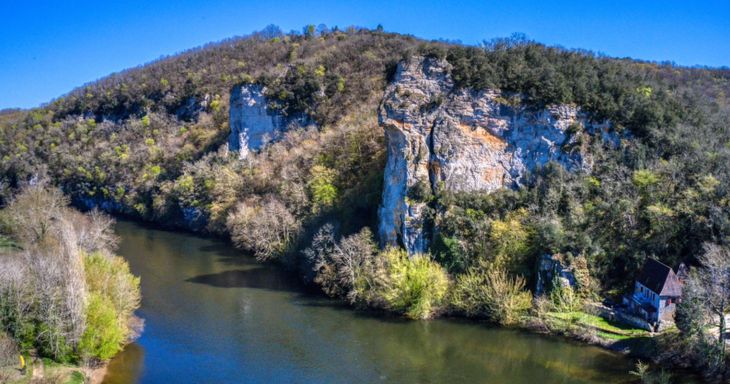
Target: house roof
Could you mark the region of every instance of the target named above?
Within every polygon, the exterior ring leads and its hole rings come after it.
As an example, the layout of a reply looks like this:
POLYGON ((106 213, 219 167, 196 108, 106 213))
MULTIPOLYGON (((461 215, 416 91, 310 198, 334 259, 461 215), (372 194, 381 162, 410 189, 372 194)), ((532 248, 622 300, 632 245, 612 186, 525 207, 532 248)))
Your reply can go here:
POLYGON ((654 259, 648 259, 641 272, 637 281, 652 291, 661 296, 672 296, 676 297, 681 296, 682 288, 679 280, 673 270, 668 266, 654 259))

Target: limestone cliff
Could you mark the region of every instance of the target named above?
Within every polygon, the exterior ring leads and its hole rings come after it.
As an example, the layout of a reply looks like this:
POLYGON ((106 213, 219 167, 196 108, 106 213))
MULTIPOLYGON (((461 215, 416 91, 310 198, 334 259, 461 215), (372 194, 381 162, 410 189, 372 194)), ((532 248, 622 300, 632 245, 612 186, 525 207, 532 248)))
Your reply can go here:
POLYGON ((599 132, 608 140, 614 140, 606 124, 593 124, 576 106, 562 105, 533 110, 521 105, 518 98, 506 98, 496 90, 476 91, 456 88, 450 74, 450 65, 445 61, 432 58, 414 58, 398 66, 392 83, 387 87, 379 113, 380 122, 385 131, 388 155, 385 173, 383 199, 379 214, 380 218, 379 233, 383 244, 403 244, 410 253, 427 251, 430 237, 426 222, 427 197, 440 189, 451 191, 492 191, 504 187, 514 188, 523 183, 529 172, 552 161, 569 170, 590 170, 591 159, 582 151, 578 133, 594 134, 599 132))
POLYGON ((292 124, 299 124, 304 125, 304 118, 291 118, 283 115, 277 111, 269 108, 267 100, 264 94, 265 90, 262 86, 253 84, 246 84, 233 87, 230 96, 230 117, 229 122, 230 130, 228 149, 239 153, 240 158, 245 158, 250 151, 257 151, 265 144, 280 137, 292 124))

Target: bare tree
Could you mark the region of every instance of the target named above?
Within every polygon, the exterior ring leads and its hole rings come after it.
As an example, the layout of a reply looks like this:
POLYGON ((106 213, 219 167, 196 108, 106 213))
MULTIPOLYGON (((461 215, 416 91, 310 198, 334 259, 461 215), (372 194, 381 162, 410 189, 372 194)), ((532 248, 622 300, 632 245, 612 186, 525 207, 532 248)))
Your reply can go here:
POLYGON ((70 211, 69 216, 75 230, 78 244, 81 249, 88 253, 100 251, 105 253, 109 253, 115 249, 118 243, 118 238, 114 232, 114 228, 115 220, 110 216, 96 209, 85 215, 75 211, 70 211))
POLYGON ((684 285, 682 299, 677 309, 676 319, 678 327, 690 343, 691 348, 690 357, 709 368, 706 373, 710 375, 721 373, 724 369, 727 325, 725 316, 730 309, 730 251, 725 247, 707 242, 704 246, 704 253, 698 257, 700 267, 692 270, 684 285))
POLYGON ((58 188, 46 188, 45 182, 39 182, 28 186, 12 200, 6 209, 6 219, 13 228, 13 234, 20 241, 28 243, 37 243, 43 241, 52 227, 54 221, 62 217, 67 210, 68 200, 58 188))
POLYGON ((699 261, 702 266, 696 276, 699 280, 701 289, 699 298, 710 315, 709 317, 711 324, 717 327, 718 335, 718 346, 721 358, 725 357, 725 336, 727 329, 726 319, 725 316, 730 309, 730 250, 717 244, 709 243, 705 243, 704 248, 705 252, 699 257, 699 261))
POLYGON ((314 281, 321 286, 324 292, 331 296, 346 298, 352 305, 360 300, 359 293, 355 288, 356 281, 363 276, 369 262, 374 258, 377 248, 370 230, 366 227, 356 234, 343 238, 338 243, 335 239, 334 228, 331 224, 326 224, 315 234, 311 246, 303 252, 313 263, 313 269, 315 273, 314 281))
POLYGON ((237 247, 251 251, 261 261, 273 259, 285 254, 290 248, 298 235, 300 228, 300 224, 283 203, 273 196, 268 196, 263 199, 249 199, 239 204, 233 212, 228 216, 227 225, 233 242, 237 247))

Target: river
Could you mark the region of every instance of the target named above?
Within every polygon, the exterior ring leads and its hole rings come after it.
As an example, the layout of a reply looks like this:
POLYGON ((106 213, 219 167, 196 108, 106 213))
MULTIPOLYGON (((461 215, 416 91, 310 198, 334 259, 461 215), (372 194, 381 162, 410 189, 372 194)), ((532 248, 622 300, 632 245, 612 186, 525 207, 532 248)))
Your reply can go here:
POLYGON ((255 260, 242 255, 223 241, 203 238, 188 234, 147 228, 130 222, 117 223, 117 233, 121 238, 119 253, 129 261, 132 271, 142 279, 142 305, 138 313, 146 322, 144 334, 110 362, 104 383, 378 383, 509 383, 513 384, 590 383, 630 383, 632 362, 624 357, 602 349, 520 331, 491 327, 481 323, 453 320, 409 321, 379 317, 355 311, 334 301, 306 292, 294 276, 275 266, 257 264, 255 260))

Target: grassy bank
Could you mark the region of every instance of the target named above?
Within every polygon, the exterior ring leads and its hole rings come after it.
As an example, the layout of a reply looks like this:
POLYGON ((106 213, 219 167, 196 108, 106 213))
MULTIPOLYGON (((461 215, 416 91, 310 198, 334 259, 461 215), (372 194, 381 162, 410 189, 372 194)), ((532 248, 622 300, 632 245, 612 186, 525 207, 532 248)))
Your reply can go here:
POLYGON ((21 370, 19 365, 0 367, 0 382, 10 384, 28 384, 32 383, 55 384, 96 384, 102 382, 106 369, 105 364, 94 367, 85 367, 67 364, 61 364, 47 358, 32 358, 28 356, 26 370, 21 370))

